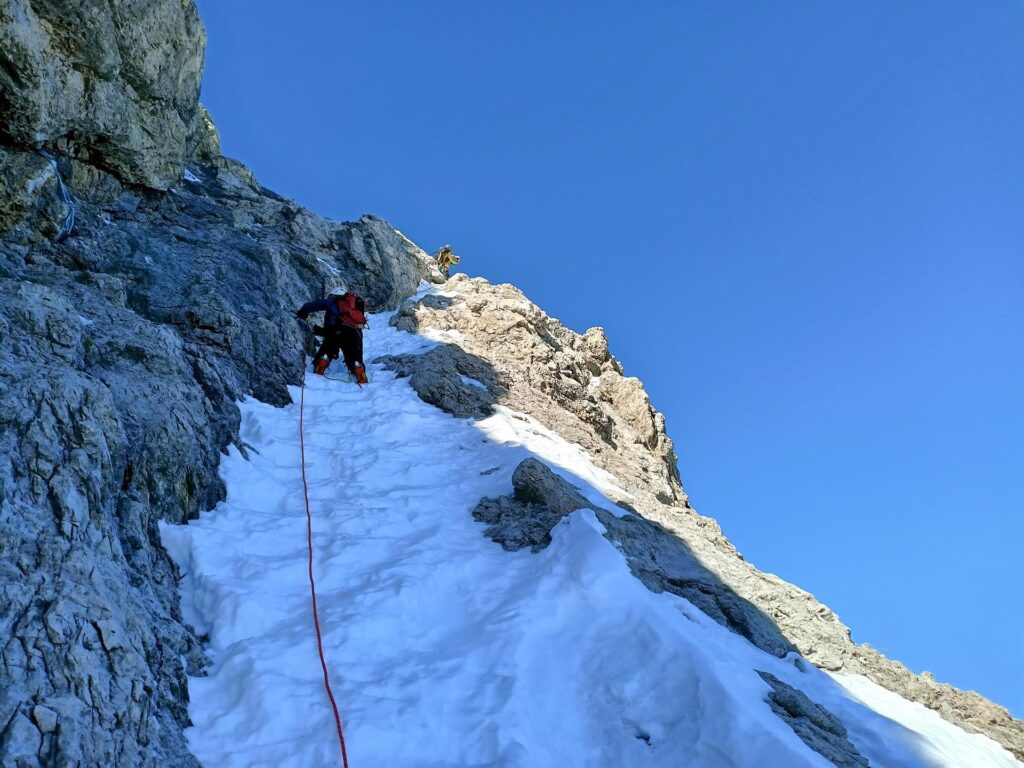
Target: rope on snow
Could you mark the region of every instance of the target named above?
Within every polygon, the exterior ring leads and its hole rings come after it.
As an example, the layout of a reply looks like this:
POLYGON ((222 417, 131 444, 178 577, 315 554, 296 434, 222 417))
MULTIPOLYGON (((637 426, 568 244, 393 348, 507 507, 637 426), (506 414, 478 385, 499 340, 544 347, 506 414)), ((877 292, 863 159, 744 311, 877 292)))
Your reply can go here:
POLYGON ((348 768, 347 752, 340 713, 331 686, 323 646, 322 634, 318 615, 313 563, 313 543, 312 520, 309 499, 304 446, 304 405, 305 383, 305 360, 300 392, 299 427, 301 466, 304 498, 307 521, 308 569, 313 617, 320 662, 323 673, 325 690, 332 709, 344 768, 348 768))

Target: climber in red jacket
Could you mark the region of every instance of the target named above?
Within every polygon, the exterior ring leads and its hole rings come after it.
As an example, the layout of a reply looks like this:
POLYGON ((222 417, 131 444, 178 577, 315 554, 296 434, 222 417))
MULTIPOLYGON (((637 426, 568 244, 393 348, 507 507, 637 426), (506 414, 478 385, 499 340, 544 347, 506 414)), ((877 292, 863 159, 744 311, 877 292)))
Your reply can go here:
POLYGON ((339 349, 343 355, 346 367, 359 384, 367 383, 363 354, 362 332, 367 323, 364 299, 349 290, 339 293, 332 293, 322 299, 308 302, 295 312, 296 316, 304 320, 312 313, 321 311, 325 312, 323 325, 314 327, 314 334, 324 338, 314 357, 314 373, 322 375, 326 372, 331 360, 338 359, 339 349))

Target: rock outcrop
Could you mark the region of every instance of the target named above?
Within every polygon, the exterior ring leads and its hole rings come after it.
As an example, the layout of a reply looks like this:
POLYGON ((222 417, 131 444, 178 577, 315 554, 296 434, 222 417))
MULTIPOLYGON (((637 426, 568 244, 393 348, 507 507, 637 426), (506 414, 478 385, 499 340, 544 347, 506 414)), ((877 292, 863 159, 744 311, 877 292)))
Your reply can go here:
MULTIPOLYGON (((446 285, 445 294, 404 305, 391 322, 398 328, 412 332, 429 331, 439 338, 449 338, 467 353, 485 361, 493 368, 495 381, 505 392, 500 401, 532 416, 567 439, 581 445, 601 467, 617 475, 635 480, 629 491, 657 504, 662 503, 688 508, 688 501, 680 483, 674 446, 665 431, 664 416, 654 409, 639 379, 624 376, 621 365, 609 352, 607 337, 599 327, 578 335, 547 315, 511 285, 491 285, 484 280, 455 275, 446 285)), ((406 371, 417 363, 405 360, 406 371)))
MULTIPOLYGON (((496 387, 487 389, 493 402, 527 414, 567 439, 582 446, 598 466, 612 474, 626 495, 612 500, 678 538, 698 563, 730 592, 774 622, 783 637, 807 659, 823 669, 862 674, 910 700, 920 702, 961 727, 990 736, 1020 758, 1024 758, 1024 725, 1005 709, 976 694, 936 682, 929 674, 918 675, 866 645, 852 643, 850 631, 829 608, 798 587, 756 569, 732 546, 716 522, 693 511, 680 482, 672 443, 665 433, 663 416, 653 409, 640 381, 625 376, 621 364, 610 354, 604 333, 596 327, 578 335, 536 307, 516 288, 458 274, 444 284, 441 294, 406 303, 391 320, 397 327, 445 340, 471 359, 484 362, 496 387)), ((544 544, 538 534, 556 515, 522 504, 517 488, 512 498, 483 501, 476 514, 491 525, 491 535, 511 547, 544 544), (519 513, 528 524, 508 524, 519 513)), ((401 363, 402 373, 412 377, 434 365, 424 356, 406 356, 401 363)), ((634 572, 654 589, 666 589, 667 579, 656 569, 637 568, 633 560, 634 572)), ((446 409, 448 400, 419 393, 429 402, 446 409)), ((656 551, 657 543, 646 543, 636 554, 656 551)), ((707 601, 702 607, 715 615, 707 601)), ((446 352, 451 359, 460 353, 446 352)))
POLYGON ((142 3, 131 0, 87 0, 71 3, 48 0, 6 0, 0 7, 0 142, 19 148, 49 147, 115 174, 122 182, 167 190, 180 179, 190 142, 204 133, 206 118, 198 103, 206 35, 192 0, 162 0, 142 3))
POLYGON ((423 354, 417 355, 383 356, 374 360, 396 373, 399 378, 409 378, 411 386, 424 401, 460 418, 482 418, 491 414, 493 406, 505 391, 492 372, 489 365, 470 355, 454 344, 442 344, 423 354))
POLYGON ((758 648, 779 658, 793 650, 793 646, 781 633, 776 626, 751 604, 734 593, 701 564, 679 538, 658 524, 628 512, 617 514, 588 502, 572 485, 541 462, 533 458, 524 460, 512 475, 513 494, 495 499, 483 499, 473 513, 475 518, 487 524, 486 535, 511 551, 527 547, 537 552, 551 543, 551 531, 563 517, 581 508, 592 508, 606 531, 606 536, 624 555, 633 574, 653 592, 670 592, 688 600, 717 622, 747 639, 758 648))
POLYGON ((839 768, 868 768, 869 763, 849 741, 847 730, 831 712, 813 701, 802 692, 785 683, 770 673, 759 671, 758 674, 772 687, 767 699, 773 711, 789 725, 805 744, 839 768))

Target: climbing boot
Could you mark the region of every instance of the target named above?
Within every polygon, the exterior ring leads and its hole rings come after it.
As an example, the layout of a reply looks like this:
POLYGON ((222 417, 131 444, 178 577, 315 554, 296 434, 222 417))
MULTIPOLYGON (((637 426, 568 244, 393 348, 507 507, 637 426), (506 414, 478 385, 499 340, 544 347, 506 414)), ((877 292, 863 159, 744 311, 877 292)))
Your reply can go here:
POLYGON ((326 355, 318 357, 314 361, 313 372, 318 375, 324 375, 329 365, 329 359, 326 355))
POLYGON ((364 366, 361 364, 356 364, 354 367, 354 376, 356 381, 359 385, 363 385, 368 383, 368 381, 365 370, 364 366))

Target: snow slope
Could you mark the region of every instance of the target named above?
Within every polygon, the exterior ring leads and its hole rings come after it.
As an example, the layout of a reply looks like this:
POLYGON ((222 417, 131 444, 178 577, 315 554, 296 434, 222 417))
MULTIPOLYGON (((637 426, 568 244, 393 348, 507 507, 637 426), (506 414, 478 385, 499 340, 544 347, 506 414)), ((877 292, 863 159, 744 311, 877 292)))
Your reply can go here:
MULTIPOLYGON (((508 494, 512 470, 527 456, 535 455, 576 485, 591 500, 614 509, 602 496, 615 479, 591 464, 585 453, 530 419, 503 408, 482 423, 455 419, 420 401, 407 383, 371 365, 368 388, 309 376, 306 393, 306 453, 314 527, 317 588, 326 652, 353 768, 480 766, 539 768, 659 766, 828 768, 831 764, 807 747, 764 701, 769 688, 754 670, 764 670, 807 693, 842 719, 854 744, 874 767, 1017 766, 1011 756, 992 741, 963 731, 861 678, 832 678, 793 657, 782 660, 764 654, 675 595, 652 593, 636 580, 590 510, 579 510, 559 525, 547 550, 507 553, 487 538, 470 513, 481 497, 508 494)), ((299 464, 298 405, 279 409, 251 400, 240 404, 248 459, 233 447, 220 468, 228 489, 227 501, 186 526, 162 525, 162 539, 184 574, 181 585, 185 617, 209 637, 212 664, 207 677, 190 678, 190 747, 208 768, 287 766, 316 768, 340 764, 340 755, 318 663, 307 582, 305 517, 299 464)), ((422 351, 434 342, 393 329, 378 315, 367 338, 368 356, 422 351)))

